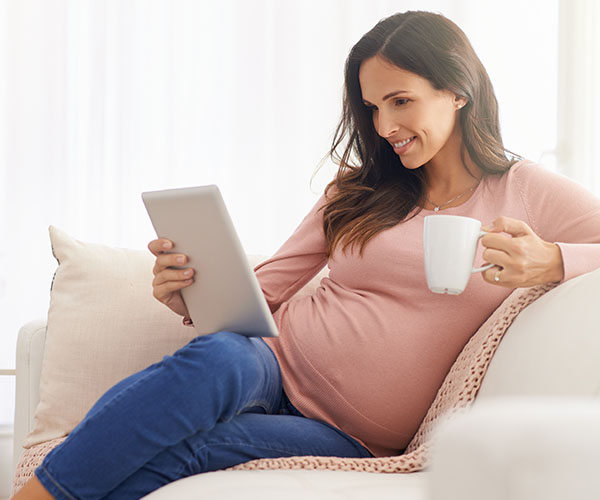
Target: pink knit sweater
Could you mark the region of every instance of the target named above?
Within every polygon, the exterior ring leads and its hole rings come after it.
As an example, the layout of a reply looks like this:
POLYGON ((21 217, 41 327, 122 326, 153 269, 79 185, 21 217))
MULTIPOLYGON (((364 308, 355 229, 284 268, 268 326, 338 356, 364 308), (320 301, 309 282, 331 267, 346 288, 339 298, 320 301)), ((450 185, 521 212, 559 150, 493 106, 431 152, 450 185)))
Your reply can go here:
MULTIPOLYGON (((367 244, 361 258, 356 251, 337 251, 328 260, 325 255, 325 240, 322 228, 322 197, 293 234, 273 257, 256 267, 256 273, 280 331, 280 338, 266 340, 280 363, 285 390, 293 404, 306 416, 327 422, 343 430, 364 444, 376 456, 394 455, 405 448, 420 424, 453 362, 471 336, 509 294, 511 290, 485 283, 480 275, 473 275, 465 291, 457 296, 432 294, 425 282, 422 244, 423 217, 434 212, 424 210, 414 218, 380 233, 367 244), (330 272, 313 295, 295 299, 294 294, 327 264, 330 272)), ((487 224, 502 215, 526 221, 543 240, 559 243, 563 256, 566 280, 600 266, 600 201, 576 183, 526 161, 520 161, 501 177, 485 177, 468 201, 459 207, 447 209, 442 213, 474 217, 487 224)), ((475 263, 482 262, 480 246, 475 263)))

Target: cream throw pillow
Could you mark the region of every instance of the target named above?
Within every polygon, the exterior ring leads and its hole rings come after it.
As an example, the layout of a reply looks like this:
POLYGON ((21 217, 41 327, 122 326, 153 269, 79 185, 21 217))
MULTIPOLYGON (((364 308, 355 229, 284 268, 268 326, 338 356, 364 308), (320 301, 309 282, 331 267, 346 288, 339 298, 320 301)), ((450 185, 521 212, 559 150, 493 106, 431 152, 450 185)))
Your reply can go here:
MULTIPOLYGON (((47 330, 40 385, 40 400, 34 416, 34 427, 23 445, 28 447, 67 435, 80 421, 98 398, 115 383, 172 353, 196 336, 195 329, 181 325, 181 318, 156 300, 152 294, 152 270, 154 258, 149 251, 122 249, 77 241, 63 231, 51 226, 49 230, 53 252, 59 264, 52 285, 47 323, 47 330)), ((262 258, 250 257, 250 265, 254 265, 262 258)))

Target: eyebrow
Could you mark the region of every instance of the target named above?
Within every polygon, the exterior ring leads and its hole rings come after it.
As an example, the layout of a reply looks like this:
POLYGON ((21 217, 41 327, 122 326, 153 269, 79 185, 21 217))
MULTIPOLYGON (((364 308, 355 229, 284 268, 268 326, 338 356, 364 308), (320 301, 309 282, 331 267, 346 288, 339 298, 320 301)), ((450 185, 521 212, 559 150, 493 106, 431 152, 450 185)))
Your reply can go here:
MULTIPOLYGON (((387 94, 382 98, 382 101, 385 101, 393 97, 398 95, 403 94, 409 93, 408 91, 402 90, 396 90, 398 91, 394 91, 387 94)), ((371 104, 370 103, 370 102, 363 98, 363 102, 371 104)))

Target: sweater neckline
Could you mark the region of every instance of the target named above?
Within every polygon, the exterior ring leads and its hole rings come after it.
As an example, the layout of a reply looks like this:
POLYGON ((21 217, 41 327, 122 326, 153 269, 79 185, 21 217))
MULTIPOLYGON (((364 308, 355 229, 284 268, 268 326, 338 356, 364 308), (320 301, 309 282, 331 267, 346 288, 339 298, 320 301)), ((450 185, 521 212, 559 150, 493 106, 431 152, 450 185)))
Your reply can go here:
POLYGON ((421 218, 431 215, 460 215, 470 208, 481 196, 481 192, 483 191, 483 186, 487 181, 489 176, 483 176, 481 180, 469 198, 463 203, 454 207, 450 207, 445 209, 440 209, 439 211, 435 211, 432 209, 428 209, 417 207, 412 211, 418 210, 416 216, 423 217, 421 218))

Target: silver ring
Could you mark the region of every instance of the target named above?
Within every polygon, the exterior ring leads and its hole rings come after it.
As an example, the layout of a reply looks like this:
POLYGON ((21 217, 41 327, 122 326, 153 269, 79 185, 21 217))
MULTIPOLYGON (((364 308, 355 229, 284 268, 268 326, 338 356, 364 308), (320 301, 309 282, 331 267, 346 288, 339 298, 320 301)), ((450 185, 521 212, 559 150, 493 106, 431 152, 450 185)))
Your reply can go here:
POLYGON ((493 279, 494 279, 495 282, 499 282, 500 280, 500 274, 503 269, 504 268, 499 267, 496 271, 493 279))

